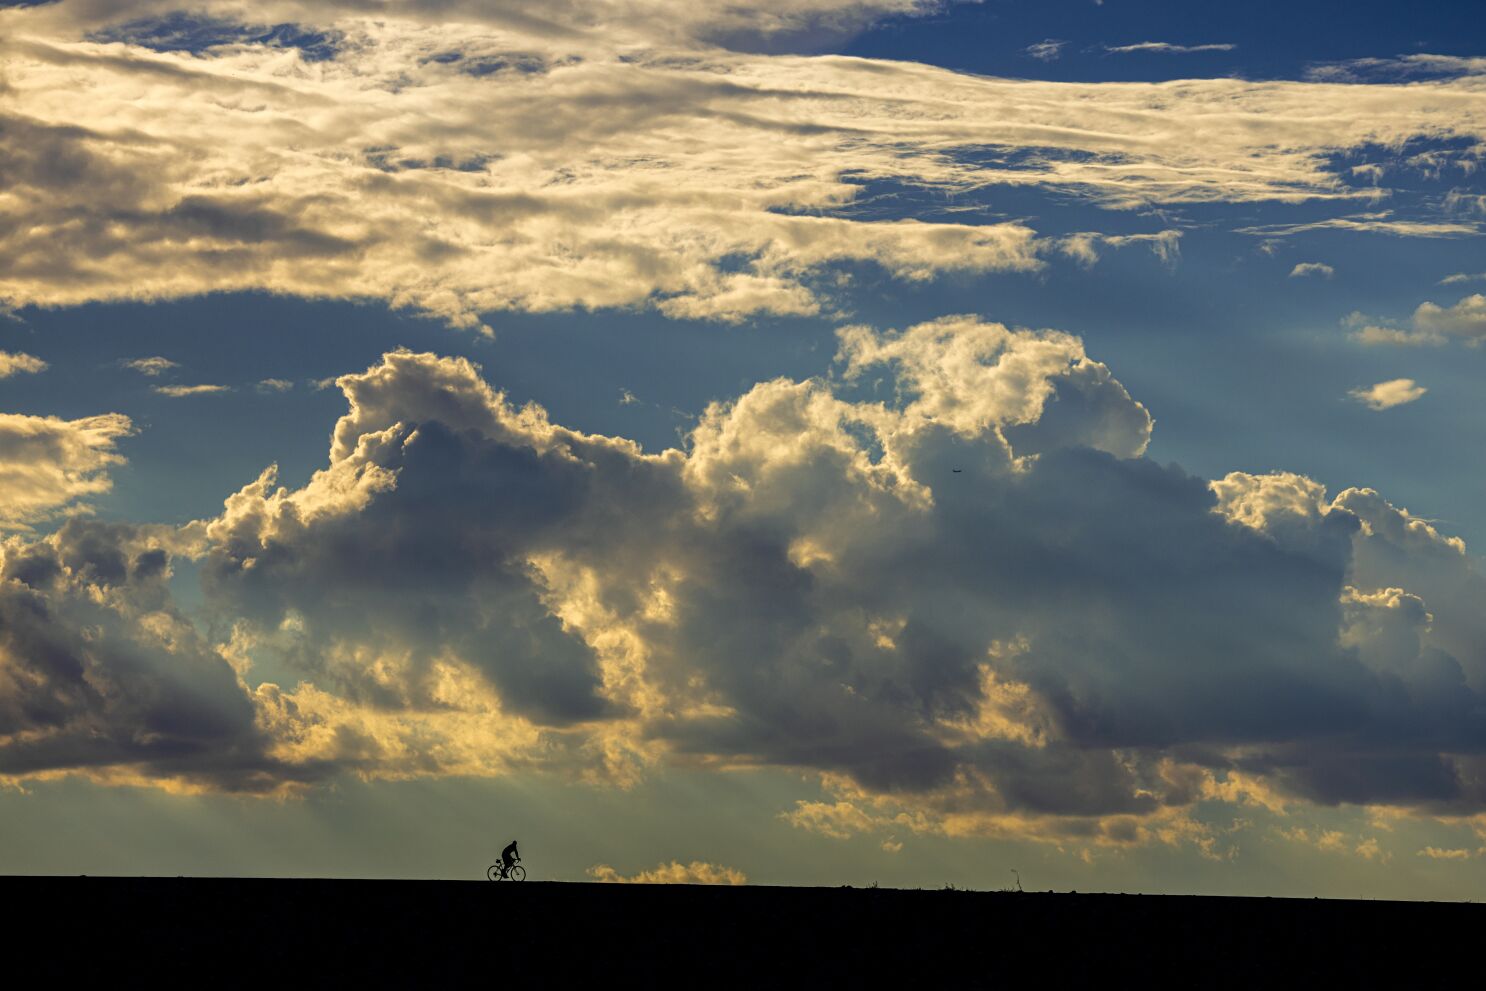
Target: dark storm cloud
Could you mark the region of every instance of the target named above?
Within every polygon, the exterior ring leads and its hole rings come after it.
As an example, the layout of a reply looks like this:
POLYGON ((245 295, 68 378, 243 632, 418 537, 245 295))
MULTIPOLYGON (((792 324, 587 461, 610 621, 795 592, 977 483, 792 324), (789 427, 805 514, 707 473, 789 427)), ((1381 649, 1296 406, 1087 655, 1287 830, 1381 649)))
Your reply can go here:
POLYGON ((57 770, 108 772, 125 777, 234 791, 262 791, 315 776, 313 767, 288 768, 266 755, 269 742, 256 726, 254 704, 231 668, 171 606, 166 588, 170 555, 135 527, 74 519, 49 539, 6 551, 0 573, 0 775, 20 777, 57 770))

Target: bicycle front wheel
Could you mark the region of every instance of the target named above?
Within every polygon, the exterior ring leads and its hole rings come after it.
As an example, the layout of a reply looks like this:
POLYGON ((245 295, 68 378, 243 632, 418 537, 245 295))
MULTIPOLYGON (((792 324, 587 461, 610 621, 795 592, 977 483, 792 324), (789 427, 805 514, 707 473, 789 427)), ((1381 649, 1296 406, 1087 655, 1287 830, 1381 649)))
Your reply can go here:
POLYGON ((487 871, 487 878, 492 881, 497 881, 501 879, 501 865, 491 865, 487 871))
POLYGON ((521 881, 525 879, 526 873, 523 867, 516 865, 509 869, 509 876, 511 880, 517 881, 521 881))

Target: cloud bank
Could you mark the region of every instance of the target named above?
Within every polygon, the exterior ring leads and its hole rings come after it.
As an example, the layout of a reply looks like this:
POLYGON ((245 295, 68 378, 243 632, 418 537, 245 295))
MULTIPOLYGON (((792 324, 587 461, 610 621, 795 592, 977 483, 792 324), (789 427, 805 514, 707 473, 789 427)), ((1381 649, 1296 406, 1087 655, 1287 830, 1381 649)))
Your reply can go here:
POLYGON ((547 772, 624 786, 663 766, 796 768, 820 775, 830 799, 794 810, 790 822, 835 836, 870 831, 1020 836, 1086 844, 1215 843, 1191 813, 1198 802, 1362 804, 1430 815, 1474 815, 1486 808, 1484 579, 1463 545, 1365 488, 1334 496, 1303 476, 1231 474, 1212 483, 1143 457, 1154 425, 1148 413, 1076 337, 956 316, 896 331, 845 327, 832 377, 764 382, 704 412, 684 448, 648 453, 624 438, 582 433, 552 422, 539 406, 514 407, 468 361, 400 351, 337 382, 348 408, 333 430, 327 466, 299 489, 278 485, 273 469, 229 497, 220 516, 177 529, 74 521, 45 539, 10 539, 0 560, 0 775, 77 774, 175 787, 284 792, 347 772, 373 778, 547 772), (171 603, 164 584, 176 555, 198 558, 213 632, 200 634, 171 603))
MULTIPOLYGON (((863 264, 910 282, 957 272, 1035 271, 1060 247, 1017 218, 923 212, 952 193, 993 211, 998 190, 1029 187, 1111 210, 1222 203, 1374 200, 1388 189, 1354 186, 1346 156, 1400 157, 1415 138, 1443 143, 1434 169, 1473 165, 1486 132, 1486 89, 1470 74, 1398 85, 1205 79, 1152 84, 1074 84, 978 77, 911 63, 788 52, 882 16, 932 9, 913 0, 787 2, 711 5, 635 1, 609 4, 380 3, 375 20, 332 2, 202 3, 189 18, 166 4, 59 4, 0 11, 6 68, 0 249, 11 263, 0 280, 0 304, 49 306, 239 290, 388 301, 474 328, 498 311, 650 306, 669 316, 728 321, 759 314, 809 315, 838 309, 838 281, 863 264), (905 208, 890 218, 868 210, 867 189, 893 189, 905 208)), ((1414 235, 1475 233, 1476 224, 1416 216, 1307 223, 1414 235)))

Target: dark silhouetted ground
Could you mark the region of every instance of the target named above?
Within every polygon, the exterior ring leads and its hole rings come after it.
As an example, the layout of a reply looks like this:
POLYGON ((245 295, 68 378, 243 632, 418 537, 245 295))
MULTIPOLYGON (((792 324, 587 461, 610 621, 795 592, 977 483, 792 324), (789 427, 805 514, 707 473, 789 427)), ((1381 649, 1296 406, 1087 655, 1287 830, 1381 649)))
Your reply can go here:
POLYGON ((9 916, 1 943, 11 987, 45 987, 66 977, 94 975, 123 986, 157 983, 201 987, 243 983, 297 986, 354 981, 383 986, 447 987, 480 984, 563 987, 618 981, 622 986, 903 987, 1229 986, 1474 987, 1480 979, 1478 940, 1486 934, 1486 908, 1460 904, 918 890, 389 881, 71 878, 0 878, 0 894, 9 916))

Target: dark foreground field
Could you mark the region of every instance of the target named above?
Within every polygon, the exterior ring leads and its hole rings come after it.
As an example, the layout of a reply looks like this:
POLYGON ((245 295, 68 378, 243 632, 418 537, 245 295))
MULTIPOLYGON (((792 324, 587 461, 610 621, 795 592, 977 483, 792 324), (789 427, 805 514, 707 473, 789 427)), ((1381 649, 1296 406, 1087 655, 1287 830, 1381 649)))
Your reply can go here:
POLYGON ((1486 935, 1486 909, 1475 905, 1150 896, 764 887, 729 888, 542 883, 186 879, 0 878, 6 914, 4 972, 32 979, 11 987, 48 986, 67 976, 92 975, 125 986, 160 983, 206 987, 268 980, 288 987, 355 981, 381 986, 565 986, 617 981, 626 986, 800 986, 1055 987, 1097 982, 1113 985, 1238 986, 1349 981, 1359 986, 1472 986, 1479 977, 1479 940, 1486 935))

